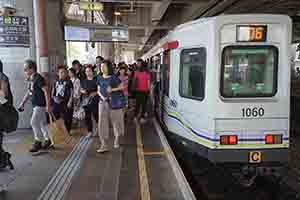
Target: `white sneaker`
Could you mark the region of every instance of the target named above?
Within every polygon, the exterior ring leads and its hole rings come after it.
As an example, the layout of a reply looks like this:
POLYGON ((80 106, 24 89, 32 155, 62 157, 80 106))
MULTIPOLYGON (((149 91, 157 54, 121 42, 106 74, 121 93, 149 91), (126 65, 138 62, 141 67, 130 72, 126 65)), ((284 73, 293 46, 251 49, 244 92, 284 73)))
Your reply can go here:
POLYGON ((86 136, 87 138, 91 138, 93 134, 92 132, 88 132, 86 136))
POLYGON ((109 151, 107 147, 105 146, 107 145, 102 145, 97 151, 97 153, 104 153, 108 151, 109 151))
POLYGON ((119 148, 120 147, 119 142, 119 138, 117 136, 114 141, 114 148, 119 148))
POLYGON ((144 115, 145 119, 146 118, 148 117, 148 113, 146 112, 144 115))
POLYGON ((142 124, 146 123, 146 121, 143 117, 142 119, 141 117, 140 122, 142 124))

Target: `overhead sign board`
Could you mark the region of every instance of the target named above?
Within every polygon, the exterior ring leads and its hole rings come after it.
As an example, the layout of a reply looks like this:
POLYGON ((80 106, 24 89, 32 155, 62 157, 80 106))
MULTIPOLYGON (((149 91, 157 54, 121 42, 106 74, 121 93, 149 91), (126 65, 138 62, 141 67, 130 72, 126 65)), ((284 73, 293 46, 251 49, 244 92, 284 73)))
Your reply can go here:
POLYGON ((91 40, 95 42, 126 42, 129 40, 129 36, 128 29, 126 28, 114 28, 110 29, 92 29, 91 32, 91 40))
POLYGON ((71 26, 65 26, 65 40, 68 41, 82 41, 82 42, 86 41, 90 41, 90 32, 88 28, 79 27, 71 26))
POLYGON ((89 27, 89 28, 82 26, 65 26, 65 40, 68 41, 77 41, 82 42, 86 41, 93 42, 128 42, 129 38, 129 32, 127 27, 109 26, 97 27, 89 27))
POLYGON ((95 11, 103 11, 103 5, 102 3, 94 2, 80 2, 79 4, 80 10, 95 11))
POLYGON ((0 16, 0 46, 22 47, 30 47, 30 38, 29 25, 29 21, 28 17, 11 16, 3 17, 5 16, 0 16))

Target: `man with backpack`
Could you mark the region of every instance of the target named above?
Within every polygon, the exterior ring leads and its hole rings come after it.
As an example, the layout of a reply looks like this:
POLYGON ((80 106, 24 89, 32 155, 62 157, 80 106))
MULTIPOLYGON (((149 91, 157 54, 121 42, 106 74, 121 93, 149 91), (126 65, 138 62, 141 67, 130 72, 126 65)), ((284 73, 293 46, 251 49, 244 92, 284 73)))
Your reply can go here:
MULTIPOLYGON (((1 60, 0 61, 0 96, 2 95, 6 101, 5 104, 13 106, 13 97, 11 91, 9 80, 9 79, 3 72, 3 64, 1 60)), ((3 152, 2 141, 3 143, 3 134, 4 133, 0 132, 0 152, 3 152)))
POLYGON ((9 78, 4 74, 3 69, 3 64, 1 60, 0 61, 0 116, 1 114, 0 121, 1 121, 0 128, 0 169, 2 169, 8 166, 13 170, 13 166, 11 161, 10 160, 11 154, 7 152, 3 149, 3 132, 11 132, 7 129, 11 129, 11 131, 13 131, 17 128, 18 119, 18 115, 17 111, 13 108, 13 97, 10 86, 9 78))

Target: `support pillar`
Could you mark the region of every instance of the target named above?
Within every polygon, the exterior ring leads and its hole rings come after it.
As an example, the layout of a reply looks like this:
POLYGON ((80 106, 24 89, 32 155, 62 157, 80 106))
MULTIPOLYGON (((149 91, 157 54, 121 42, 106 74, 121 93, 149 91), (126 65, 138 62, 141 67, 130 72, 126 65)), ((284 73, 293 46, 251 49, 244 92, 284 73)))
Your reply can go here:
MULTIPOLYGON (((114 43, 112 42, 101 42, 100 44, 101 48, 100 53, 101 53, 100 55, 106 59, 110 59, 113 63, 115 59, 115 52, 114 43)), ((108 22, 108 25, 112 25, 114 24, 114 20, 113 9, 112 5, 106 4, 105 4, 103 13, 105 17, 108 22)))
POLYGON ((33 0, 34 4, 34 14, 35 22, 36 42, 36 46, 38 70, 40 72, 45 72, 49 73, 49 68, 48 47, 48 36, 47 32, 46 15, 47 11, 46 10, 46 0, 33 0))
POLYGON ((108 59, 112 61, 113 63, 114 59, 114 47, 113 43, 110 43, 104 42, 99 44, 101 45, 100 51, 100 55, 103 57, 105 58, 103 59, 108 59))

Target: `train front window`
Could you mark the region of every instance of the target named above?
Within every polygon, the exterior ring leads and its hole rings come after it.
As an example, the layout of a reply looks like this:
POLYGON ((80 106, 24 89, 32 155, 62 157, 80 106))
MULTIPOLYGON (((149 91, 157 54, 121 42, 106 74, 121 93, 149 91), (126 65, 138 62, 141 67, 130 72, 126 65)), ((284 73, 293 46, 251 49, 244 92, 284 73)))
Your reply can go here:
POLYGON ((277 78, 278 56, 278 51, 276 47, 272 46, 230 46, 224 48, 222 56, 221 96, 225 97, 230 98, 238 97, 236 98, 265 97, 271 97, 275 95, 277 90, 277 78))

